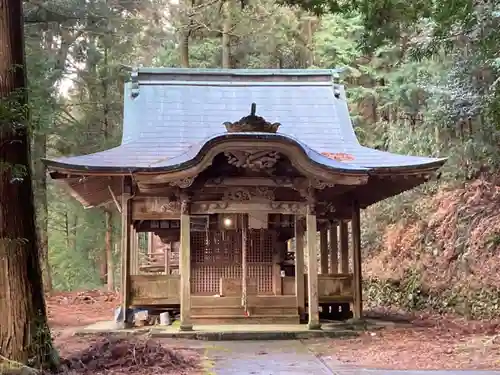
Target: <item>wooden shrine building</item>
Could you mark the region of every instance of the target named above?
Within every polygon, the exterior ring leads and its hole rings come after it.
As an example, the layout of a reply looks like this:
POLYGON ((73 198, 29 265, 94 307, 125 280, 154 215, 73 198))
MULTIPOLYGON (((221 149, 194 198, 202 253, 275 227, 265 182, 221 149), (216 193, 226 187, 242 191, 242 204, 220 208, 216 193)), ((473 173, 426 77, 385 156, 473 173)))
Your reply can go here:
POLYGON ((53 179, 61 181, 84 206, 93 207, 114 202, 122 214, 122 294, 124 307, 180 308, 180 329, 189 330, 196 324, 217 323, 298 323, 306 316, 310 330, 320 328, 319 310, 350 310, 356 319, 362 315, 360 209, 424 183, 444 164, 444 159, 397 155, 359 145, 351 123, 344 88, 332 82, 332 70, 237 70, 145 69, 135 71, 125 89, 123 138, 120 146, 90 155, 67 157, 45 161, 53 179), (166 246, 164 252, 139 253, 136 239, 139 232, 154 232, 166 246))

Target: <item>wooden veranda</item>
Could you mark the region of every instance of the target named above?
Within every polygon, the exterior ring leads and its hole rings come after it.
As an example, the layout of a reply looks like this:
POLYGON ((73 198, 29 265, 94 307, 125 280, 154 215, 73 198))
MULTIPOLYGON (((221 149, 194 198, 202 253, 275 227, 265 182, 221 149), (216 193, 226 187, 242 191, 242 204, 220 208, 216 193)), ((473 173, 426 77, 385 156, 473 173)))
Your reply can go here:
MULTIPOLYGON (((149 209, 140 214, 132 207, 132 219, 123 218, 131 222, 129 258, 130 265, 126 267, 125 275, 130 277, 123 282, 131 287, 124 295, 126 306, 171 308, 180 305, 182 328, 192 324, 231 323, 298 323, 308 315, 310 328, 319 326, 319 307, 334 318, 349 317, 351 304, 355 317, 360 317, 362 311, 359 233, 359 208, 353 207, 351 220, 318 220, 315 214, 307 212, 307 205, 297 206, 293 209, 269 207, 271 202, 259 203, 228 201, 218 208, 187 213, 178 221, 170 218, 159 219, 162 214, 149 209), (142 230, 154 233, 166 246, 154 246, 152 238, 147 252, 140 252, 135 239, 142 230), (242 211, 248 206, 247 213, 228 213, 231 204, 242 211), (351 223, 351 245, 349 248, 348 227, 351 223), (191 228, 185 230, 185 238, 181 234, 183 225, 191 228), (181 299, 191 301, 182 304, 181 299)), ((129 205, 148 205, 148 200, 129 200, 129 205)), ((236 188, 239 193, 248 193, 252 189, 236 188)), ((163 202, 156 199, 157 208, 164 206, 163 202)))

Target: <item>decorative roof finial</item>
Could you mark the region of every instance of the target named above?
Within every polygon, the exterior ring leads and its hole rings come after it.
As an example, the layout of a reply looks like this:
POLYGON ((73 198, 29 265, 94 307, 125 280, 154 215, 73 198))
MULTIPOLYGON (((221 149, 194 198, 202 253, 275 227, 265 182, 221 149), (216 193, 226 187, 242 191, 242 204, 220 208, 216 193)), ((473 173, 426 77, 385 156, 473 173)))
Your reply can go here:
POLYGON ((225 125, 227 132, 255 132, 276 133, 278 129, 281 124, 276 122, 277 123, 271 123, 267 121, 263 118, 256 115, 256 103, 251 103, 251 114, 242 118, 238 121, 233 123, 231 122, 224 122, 223 125, 225 125))
POLYGON ((252 103, 251 106, 251 114, 249 115, 254 116, 255 116, 256 112, 256 103, 252 103))
POLYGON ((139 96, 139 85, 138 70, 139 69, 135 68, 132 70, 131 77, 131 96, 133 99, 139 96))

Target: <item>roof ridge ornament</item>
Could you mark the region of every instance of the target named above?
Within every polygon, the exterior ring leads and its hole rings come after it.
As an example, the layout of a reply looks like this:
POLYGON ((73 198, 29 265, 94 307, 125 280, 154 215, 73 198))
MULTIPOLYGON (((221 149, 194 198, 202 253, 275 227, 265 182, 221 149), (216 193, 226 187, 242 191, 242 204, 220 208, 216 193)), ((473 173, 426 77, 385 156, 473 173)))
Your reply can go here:
POLYGON ((252 103, 251 108, 250 115, 243 117, 238 121, 234 122, 224 122, 223 125, 225 126, 228 133, 243 132, 253 132, 276 133, 279 127, 281 124, 277 122, 273 123, 268 122, 262 117, 256 115, 256 103, 252 103))

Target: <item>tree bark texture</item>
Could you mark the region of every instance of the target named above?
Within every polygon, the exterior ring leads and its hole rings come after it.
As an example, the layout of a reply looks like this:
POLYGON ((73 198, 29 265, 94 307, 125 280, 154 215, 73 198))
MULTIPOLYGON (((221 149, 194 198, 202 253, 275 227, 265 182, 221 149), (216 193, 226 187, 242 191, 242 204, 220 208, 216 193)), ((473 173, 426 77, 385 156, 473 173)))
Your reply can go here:
POLYGON ((45 132, 40 130, 35 133, 34 137, 33 154, 34 158, 33 165, 33 184, 35 201, 37 209, 37 223, 39 243, 39 250, 41 263, 44 291, 51 292, 52 288, 52 278, 51 269, 49 261, 48 248, 48 213, 47 190, 47 181, 45 168, 40 158, 46 157, 47 145, 47 138, 45 132))
POLYGON ((189 68, 189 32, 185 30, 182 30, 180 36, 180 42, 179 46, 180 52, 180 59, 181 67, 184 68, 189 68))
POLYGON ((223 18, 222 46, 222 68, 227 69, 231 69, 231 35, 230 35, 232 27, 232 23, 231 0, 225 0, 222 6, 223 18))
POLYGON ((30 142, 26 122, 26 116, 21 114, 26 105, 26 85, 22 13, 22 2, 18 0, 0 0, 0 103, 7 111, 7 116, 0 118, 0 352, 4 357, 24 363, 33 360, 35 365, 53 367, 53 350, 47 321, 38 249, 34 202, 31 175, 30 142))
POLYGON ((191 31, 193 25, 192 16, 191 12, 194 5, 194 0, 185 0, 181 3, 184 8, 182 10, 181 23, 179 33, 179 44, 180 66, 183 68, 190 68, 189 50, 189 46, 191 31))

